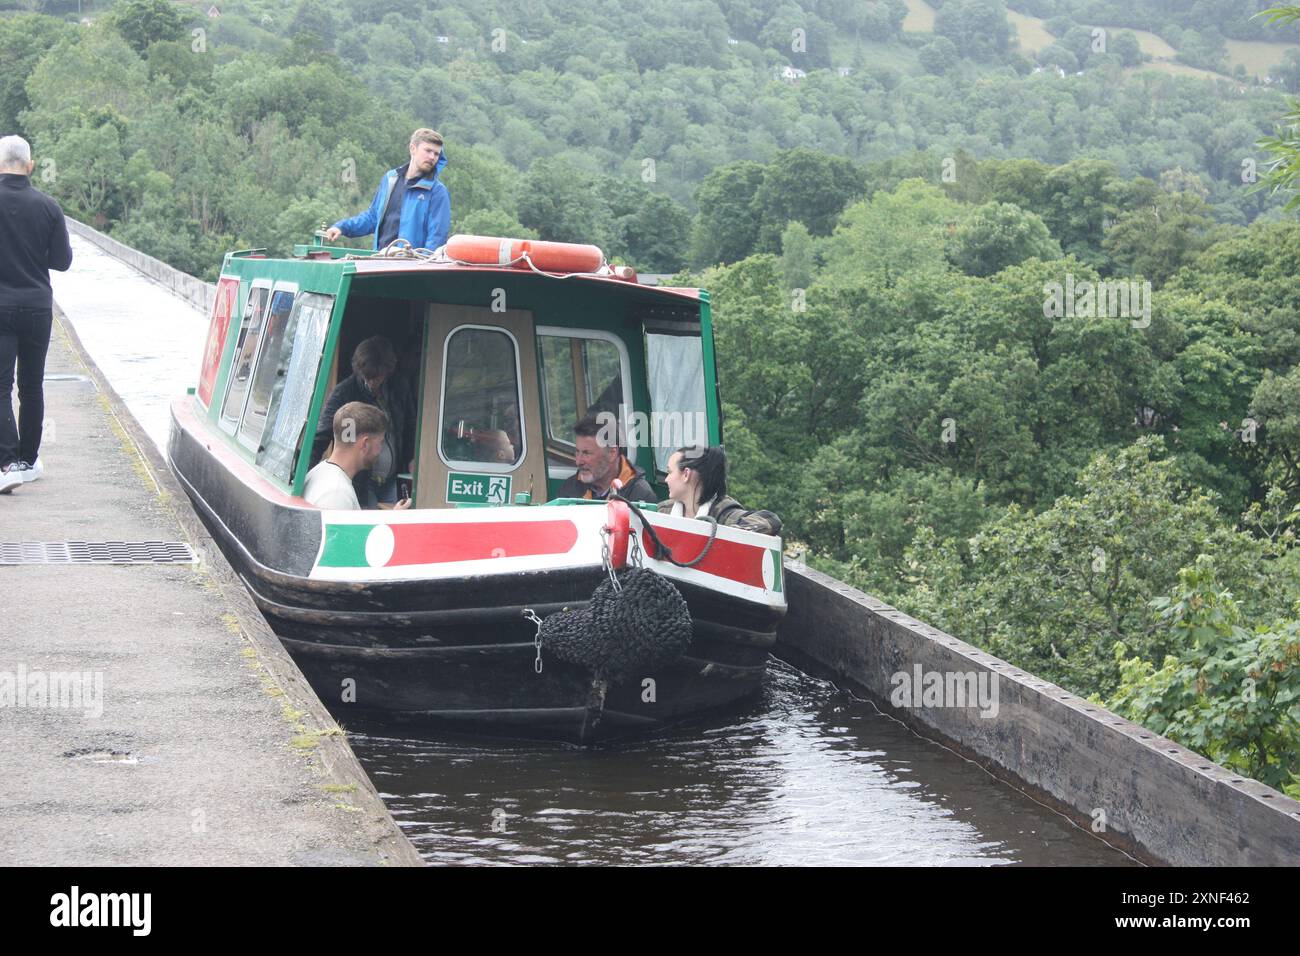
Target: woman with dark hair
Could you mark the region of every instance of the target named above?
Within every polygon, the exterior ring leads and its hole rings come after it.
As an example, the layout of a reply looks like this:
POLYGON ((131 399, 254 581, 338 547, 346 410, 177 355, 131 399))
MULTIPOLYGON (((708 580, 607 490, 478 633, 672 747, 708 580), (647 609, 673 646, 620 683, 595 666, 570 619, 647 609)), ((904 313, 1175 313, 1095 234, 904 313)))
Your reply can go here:
POLYGON ((391 343, 385 336, 373 336, 361 342, 354 351, 351 362, 353 374, 339 382, 328 397, 322 410, 313 444, 313 463, 327 457, 332 446, 334 413, 346 403, 357 401, 377 407, 386 413, 391 423, 380 455, 369 471, 358 472, 353 481, 362 508, 392 508, 397 502, 397 474, 403 470, 414 471, 415 399, 403 376, 396 374, 398 360, 391 343))
POLYGON ((663 513, 695 518, 713 517, 719 524, 772 535, 780 534, 782 520, 770 511, 750 511, 728 495, 726 482, 727 460, 722 446, 696 446, 680 448, 669 459, 666 481, 669 489, 669 500, 660 504, 659 510, 663 513))

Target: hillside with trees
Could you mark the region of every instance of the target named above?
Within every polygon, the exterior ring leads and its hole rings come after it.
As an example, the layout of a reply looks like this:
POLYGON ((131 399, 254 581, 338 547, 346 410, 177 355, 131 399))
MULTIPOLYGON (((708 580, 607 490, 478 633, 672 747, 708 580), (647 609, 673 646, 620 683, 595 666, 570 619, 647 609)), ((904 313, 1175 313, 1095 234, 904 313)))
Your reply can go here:
MULTIPOLYGON (((363 207, 381 170, 401 162, 405 132, 429 124, 447 136, 455 229, 594 241, 618 259, 652 272, 713 265, 771 249, 790 212, 818 235, 849 198, 864 194, 870 177, 836 171, 831 193, 780 163, 800 150, 861 169, 907 160, 933 178, 946 158, 1031 159, 1053 165, 1086 158, 1109 162, 1119 178, 1158 178, 1174 168, 1197 177, 1211 219, 1242 226, 1277 209, 1269 194, 1242 188, 1281 109, 1281 91, 1266 85, 1127 71, 1135 54, 1119 39, 1065 71, 1049 55, 1042 64, 1009 41, 980 46, 981 24, 1007 39, 1007 12, 998 0, 954 0, 939 6, 933 34, 903 31, 904 0, 857 3, 627 3, 433 5, 413 0, 358 2, 232 0, 210 18, 208 5, 124 0, 86 5, 86 26, 45 14, 17 13, 0 19, 0 49, 15 67, 0 78, 0 126, 25 133, 61 175, 44 180, 71 212, 190 272, 210 276, 223 248, 257 246, 283 251, 317 225, 363 207), (699 208, 713 196, 705 182, 720 167, 739 161, 772 168, 755 214, 768 221, 748 240, 711 243, 699 208)), ((1053 24, 1076 47, 1082 35, 1063 21, 1053 24)), ((48 1, 49 11, 76 7, 48 1)))

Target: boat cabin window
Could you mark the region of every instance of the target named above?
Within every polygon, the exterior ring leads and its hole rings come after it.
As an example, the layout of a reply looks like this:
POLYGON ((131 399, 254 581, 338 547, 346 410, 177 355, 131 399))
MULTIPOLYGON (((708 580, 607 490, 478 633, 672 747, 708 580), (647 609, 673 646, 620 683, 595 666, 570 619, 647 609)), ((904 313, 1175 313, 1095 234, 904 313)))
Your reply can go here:
POLYGON ((538 328, 538 338, 543 380, 542 387, 545 406, 547 463, 549 467, 572 469, 575 465, 574 425, 586 416, 608 412, 618 416, 620 405, 624 404, 624 380, 627 368, 619 343, 608 333, 538 328))
POLYGON ((454 330, 446 340, 443 365, 444 373, 439 440, 439 452, 444 462, 453 467, 471 467, 481 470, 508 470, 522 460, 525 454, 520 412, 522 401, 517 343, 512 335, 500 329, 477 326, 463 326, 454 330))
POLYGON ((267 422, 274 388, 279 377, 284 373, 288 358, 287 346, 292 344, 292 338, 285 338, 295 298, 294 291, 275 289, 262 334, 262 344, 258 352, 249 396, 239 431, 239 441, 246 447, 258 452, 267 422))
POLYGON ((677 448, 708 443, 708 434, 702 340, 698 334, 663 334, 647 332, 646 339, 648 381, 652 411, 650 436, 640 436, 644 443, 653 443, 655 463, 660 472, 667 473, 668 460, 677 448))
MULTIPOLYGON (((285 331, 268 407, 267 420, 272 425, 263 433, 256 463, 284 482, 291 482, 293 462, 303 436, 320 366, 334 303, 334 296, 304 291, 296 300, 285 331)), ((258 380, 264 364, 259 362, 258 380)))
POLYGON ((234 362, 222 410, 221 425, 228 433, 234 433, 240 420, 248 393, 254 359, 270 297, 269 283, 265 285, 255 284, 250 290, 241 322, 235 352, 234 362))

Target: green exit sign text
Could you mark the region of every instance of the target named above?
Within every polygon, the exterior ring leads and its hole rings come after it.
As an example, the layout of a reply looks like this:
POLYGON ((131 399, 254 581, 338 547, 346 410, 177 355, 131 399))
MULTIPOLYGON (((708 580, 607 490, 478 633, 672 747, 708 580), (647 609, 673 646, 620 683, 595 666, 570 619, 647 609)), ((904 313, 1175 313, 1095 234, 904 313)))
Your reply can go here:
POLYGON ((446 497, 447 503, 474 503, 507 505, 510 501, 512 478, 508 475, 463 473, 451 472, 448 475, 446 497))

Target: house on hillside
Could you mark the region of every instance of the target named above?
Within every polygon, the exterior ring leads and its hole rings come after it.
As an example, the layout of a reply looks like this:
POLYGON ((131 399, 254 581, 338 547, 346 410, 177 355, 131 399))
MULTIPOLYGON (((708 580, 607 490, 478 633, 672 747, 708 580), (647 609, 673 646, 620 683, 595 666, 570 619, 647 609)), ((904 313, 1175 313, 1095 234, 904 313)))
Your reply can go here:
POLYGON ((795 82, 807 76, 804 70, 787 65, 782 69, 780 76, 781 78, 790 82, 795 82))

